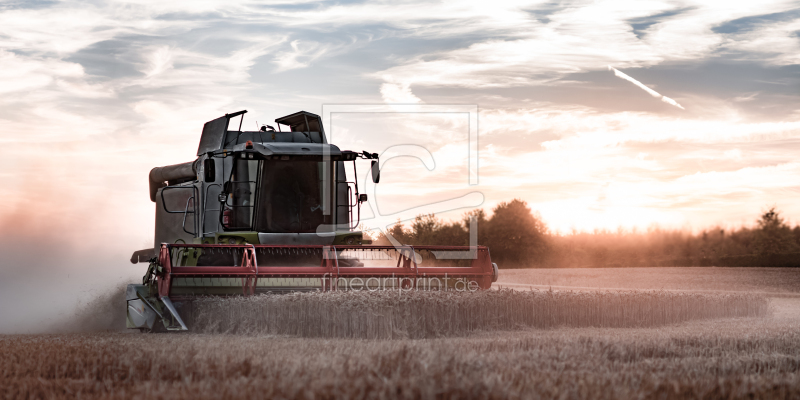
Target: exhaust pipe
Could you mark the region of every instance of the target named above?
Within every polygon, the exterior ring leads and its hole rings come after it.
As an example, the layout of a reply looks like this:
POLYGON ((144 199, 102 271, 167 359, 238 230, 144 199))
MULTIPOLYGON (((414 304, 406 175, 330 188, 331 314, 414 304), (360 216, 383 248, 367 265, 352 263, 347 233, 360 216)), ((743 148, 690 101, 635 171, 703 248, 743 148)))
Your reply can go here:
POLYGON ((155 202, 158 189, 168 185, 165 182, 174 180, 196 178, 196 161, 179 164, 153 168, 149 174, 149 188, 151 201, 155 202))

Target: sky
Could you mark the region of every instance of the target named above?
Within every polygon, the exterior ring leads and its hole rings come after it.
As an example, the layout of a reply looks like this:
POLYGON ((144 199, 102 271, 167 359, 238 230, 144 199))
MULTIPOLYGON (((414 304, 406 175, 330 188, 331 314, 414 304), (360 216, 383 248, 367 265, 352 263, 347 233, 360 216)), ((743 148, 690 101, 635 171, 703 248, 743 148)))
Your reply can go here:
POLYGON ((0 275, 7 282, 27 270, 62 281, 83 268, 82 286, 94 279, 129 279, 144 272, 125 263, 133 250, 152 246, 154 205, 147 195, 147 174, 151 168, 194 160, 202 123, 245 108, 244 129, 252 129, 300 109, 321 114, 325 105, 474 105, 478 110, 478 185, 468 185, 469 118, 463 114, 413 112, 336 114, 326 128, 339 148, 389 154, 400 145, 422 146, 431 155, 433 168, 412 157, 385 158, 381 182, 371 194, 363 225, 370 227, 412 217, 423 209, 453 219, 473 206, 491 210, 497 203, 520 197, 555 231, 661 227, 697 230, 713 226, 751 226, 763 209, 775 205, 791 223, 800 222, 800 14, 800 3, 784 1, 659 1, 325 2, 149 1, 0 1, 0 141, 6 150, 0 159, 2 250, 6 255, 0 275), (456 198, 464 201, 442 206, 424 206, 456 198), (31 268, 27 265, 58 264, 58 268, 31 268))

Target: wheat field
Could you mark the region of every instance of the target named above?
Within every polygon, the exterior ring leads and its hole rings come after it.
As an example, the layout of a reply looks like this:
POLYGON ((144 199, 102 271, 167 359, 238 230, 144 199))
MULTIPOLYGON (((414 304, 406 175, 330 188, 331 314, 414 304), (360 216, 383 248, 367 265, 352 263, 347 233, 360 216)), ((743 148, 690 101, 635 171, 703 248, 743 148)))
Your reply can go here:
POLYGON ((767 297, 747 294, 700 294, 657 291, 643 292, 579 292, 499 290, 495 291, 463 292, 393 291, 319 292, 225 298, 207 297, 194 301, 190 327, 194 332, 290 335, 304 337, 335 337, 380 339, 425 338, 463 335, 475 331, 510 330, 528 327, 539 328, 574 327, 650 327, 701 319, 733 317, 755 317, 768 315, 767 297))
POLYGON ((538 290, 525 292, 503 290, 474 293, 303 293, 223 299, 208 298, 196 303, 191 316, 196 329, 191 333, 148 334, 115 332, 0 336, 0 399, 46 399, 250 399, 273 398, 298 399, 451 399, 474 398, 499 399, 753 399, 800 398, 800 298, 778 298, 744 292, 739 294, 655 291, 615 291, 577 292, 538 290))
POLYGON ((569 328, 482 332, 465 337, 414 340, 312 339, 265 335, 193 334, 126 334, 118 333, 8 336, 0 337, 0 385, 2 398, 214 399, 267 398, 307 399, 311 398, 424 399, 491 398, 637 399, 796 398, 800 395, 800 328, 797 320, 773 316, 696 321, 653 328, 569 328))
POLYGON ((779 295, 800 295, 800 268, 750 268, 728 267, 648 267, 646 268, 556 268, 510 269, 501 270, 499 280, 494 286, 513 285, 523 285, 565 287, 582 287, 648 290, 717 291, 764 292, 779 295))

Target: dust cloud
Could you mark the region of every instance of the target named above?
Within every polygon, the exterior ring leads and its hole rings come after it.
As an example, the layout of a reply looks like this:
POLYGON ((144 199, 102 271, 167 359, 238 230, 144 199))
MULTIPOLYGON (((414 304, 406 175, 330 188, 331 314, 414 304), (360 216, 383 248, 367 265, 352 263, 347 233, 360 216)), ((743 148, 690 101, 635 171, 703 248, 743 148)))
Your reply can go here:
POLYGON ((58 319, 46 329, 47 332, 54 333, 120 331, 125 329, 126 317, 126 300, 125 295, 126 283, 120 283, 88 300, 79 301, 73 315, 58 319))
POLYGON ((140 282, 146 264, 133 265, 128 261, 132 251, 141 248, 141 241, 133 243, 123 235, 104 234, 94 222, 97 218, 84 218, 82 225, 73 222, 82 218, 80 214, 57 218, 52 213, 26 214, 23 209, 12 209, 4 216, 0 216, 0 334, 61 332, 95 330, 124 329, 125 304, 124 297, 124 284, 140 282))

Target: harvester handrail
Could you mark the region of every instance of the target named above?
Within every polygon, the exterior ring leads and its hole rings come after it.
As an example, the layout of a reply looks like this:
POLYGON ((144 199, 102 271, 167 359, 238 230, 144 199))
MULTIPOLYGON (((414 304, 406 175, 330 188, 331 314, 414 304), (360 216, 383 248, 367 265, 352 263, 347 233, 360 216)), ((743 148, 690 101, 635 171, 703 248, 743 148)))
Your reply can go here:
MULTIPOLYGON (((210 212, 217 212, 221 213, 224 211, 221 206, 216 209, 209 209, 208 205, 213 202, 208 201, 210 188, 216 186, 222 188, 222 184, 216 183, 206 184, 204 197, 203 208, 201 218, 202 218, 201 229, 202 235, 212 234, 216 231, 206 231, 206 227, 207 215, 210 212)), ((217 219, 217 230, 219 230, 220 223, 217 219)))

